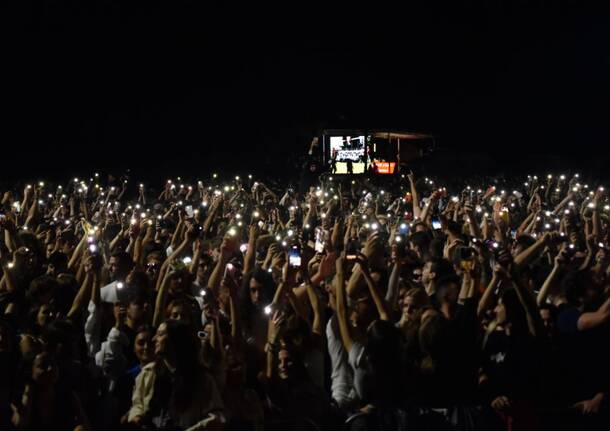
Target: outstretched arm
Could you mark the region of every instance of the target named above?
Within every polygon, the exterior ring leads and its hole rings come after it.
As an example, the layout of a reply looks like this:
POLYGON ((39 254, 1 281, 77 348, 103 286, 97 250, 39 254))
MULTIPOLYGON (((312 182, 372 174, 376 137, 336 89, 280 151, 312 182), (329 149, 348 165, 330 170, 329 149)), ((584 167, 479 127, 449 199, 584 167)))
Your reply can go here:
POLYGON ((336 306, 337 318, 342 341, 347 352, 349 353, 353 344, 353 339, 350 330, 348 321, 345 289, 344 272, 344 254, 336 260, 336 268, 337 272, 335 282, 336 280, 336 306))

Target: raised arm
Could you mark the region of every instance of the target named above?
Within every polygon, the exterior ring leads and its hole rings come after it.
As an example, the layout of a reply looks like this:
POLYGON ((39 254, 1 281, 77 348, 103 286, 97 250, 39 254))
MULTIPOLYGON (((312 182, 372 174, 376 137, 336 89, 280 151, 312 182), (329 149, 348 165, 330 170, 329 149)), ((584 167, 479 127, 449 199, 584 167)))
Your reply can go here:
POLYGON ((556 234, 546 233, 532 245, 516 256, 514 260, 514 264, 519 268, 521 268, 527 265, 540 256, 544 249, 552 239, 556 237, 556 234))
POLYGON ((257 223, 253 223, 249 228, 248 243, 248 247, 244 259, 244 263, 243 276, 249 273, 255 268, 256 246, 257 240, 260 234, 260 230, 257 223))
POLYGON ((308 278, 305 282, 306 289, 313 313, 312 332, 322 337, 323 333, 323 327, 322 320, 323 310, 321 302, 314 289, 309 279, 308 278))
POLYGON ((348 321, 346 297, 345 293, 344 270, 344 253, 336 261, 336 276, 335 280, 336 284, 336 309, 337 319, 342 341, 345 348, 348 353, 350 352, 353 344, 353 340, 348 321))
POLYGON ((208 288, 215 294, 213 295, 218 295, 218 290, 223 276, 228 263, 231 257, 231 246, 229 242, 231 240, 227 237, 225 237, 222 244, 221 244, 219 257, 215 267, 208 281, 208 288))
POLYGON ((499 264, 495 264, 493 275, 491 280, 487 286, 479 302, 477 310, 477 314, 480 319, 491 306, 493 302, 495 296, 495 292, 497 288, 500 284, 502 280, 506 279, 506 273, 504 269, 499 264))
POLYGON ((385 321, 389 320, 389 314, 384 299, 379 292, 377 286, 375 282, 371 276, 368 266, 368 262, 364 255, 358 255, 358 259, 357 261, 361 269, 361 272, 365 280, 369 290, 369 292, 375 304, 377 311, 379 315, 380 319, 385 321))
POLYGON ((579 318, 577 322, 577 326, 579 331, 584 331, 596 328, 608 321, 610 318, 610 297, 599 307, 599 309, 593 312, 586 312, 582 314, 579 318))
POLYGON ((512 264, 511 271, 511 278, 515 287, 518 297, 526 313, 529 330, 532 336, 537 337, 543 333, 543 323, 537 308, 536 301, 532 293, 524 284, 518 266, 512 264))
POLYGON ((331 235, 331 246, 333 250, 338 250, 342 249, 341 237, 343 232, 343 220, 342 216, 338 216, 336 219, 331 235))
POLYGON ((160 268, 158 281, 156 286, 157 290, 160 288, 160 284, 164 277, 164 275, 171 264, 174 260, 178 258, 186 251, 191 248, 192 248, 192 244, 195 239, 197 235, 195 228, 192 224, 186 231, 184 238, 182 242, 163 263, 160 268))
POLYGON ((469 229, 472 236, 479 239, 482 238, 481 230, 478 224, 472 206, 464 206, 464 212, 468 218, 469 224, 469 229))
POLYGON ((164 320, 164 313, 167 303, 167 293, 169 289, 170 279, 170 273, 171 272, 167 271, 161 283, 160 289, 157 293, 153 318, 153 327, 157 328, 164 320))
POLYGON ((412 199, 413 213, 413 218, 416 219, 421 218, 421 210, 419 200, 419 196, 417 191, 415 178, 413 172, 410 172, 407 176, 409 181, 412 199))
POLYGON ((397 310, 398 289, 401 271, 402 267, 402 263, 401 258, 397 257, 392 269, 389 279, 388 283, 388 287, 385 299, 391 311, 397 310))
POLYGON ((89 301, 91 293, 91 285, 93 282, 93 278, 90 273, 86 273, 85 277, 69 311, 67 315, 68 319, 74 318, 77 314, 81 312, 86 303, 89 301))
POLYGON ((68 269, 74 270, 78 264, 87 244, 88 233, 85 232, 74 251, 72 255, 68 264, 68 269))

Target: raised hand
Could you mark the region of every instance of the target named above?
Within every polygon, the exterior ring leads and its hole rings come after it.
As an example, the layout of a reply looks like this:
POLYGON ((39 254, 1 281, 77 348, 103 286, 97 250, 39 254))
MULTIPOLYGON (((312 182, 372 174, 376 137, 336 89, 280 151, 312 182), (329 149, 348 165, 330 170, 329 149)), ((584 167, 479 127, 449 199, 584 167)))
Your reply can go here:
POLYGON ((323 279, 333 275, 334 271, 333 267, 337 259, 337 252, 330 252, 323 256, 320 262, 318 269, 318 275, 323 279))

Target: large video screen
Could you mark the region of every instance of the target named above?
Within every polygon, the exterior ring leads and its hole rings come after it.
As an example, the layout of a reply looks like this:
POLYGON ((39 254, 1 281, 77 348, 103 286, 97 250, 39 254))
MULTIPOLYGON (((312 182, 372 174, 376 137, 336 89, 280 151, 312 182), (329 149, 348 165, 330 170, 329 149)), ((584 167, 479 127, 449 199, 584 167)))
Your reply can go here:
POLYGON ((364 136, 330 136, 330 155, 331 173, 340 174, 345 174, 349 173, 349 165, 351 161, 351 173, 356 174, 364 173, 367 163, 368 154, 366 148, 366 137, 364 136))

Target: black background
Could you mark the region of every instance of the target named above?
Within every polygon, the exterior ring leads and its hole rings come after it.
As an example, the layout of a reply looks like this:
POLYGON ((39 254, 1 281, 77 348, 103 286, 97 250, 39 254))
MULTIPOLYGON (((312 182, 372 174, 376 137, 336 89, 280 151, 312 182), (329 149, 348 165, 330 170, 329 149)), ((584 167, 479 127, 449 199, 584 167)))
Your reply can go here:
POLYGON ((297 154, 305 153, 310 137, 322 127, 387 127, 435 133, 439 148, 430 163, 461 159, 458 169, 515 169, 527 166, 555 167, 572 165, 595 172, 604 171, 609 153, 610 12, 608 4, 583 5, 581 1, 416 1, 398 7, 296 4, 273 5, 176 1, 28 1, 12 2, 2 17, 2 177, 53 175, 61 177, 94 169, 131 169, 151 176, 181 172, 198 173, 212 167, 234 170, 286 169, 297 154))

